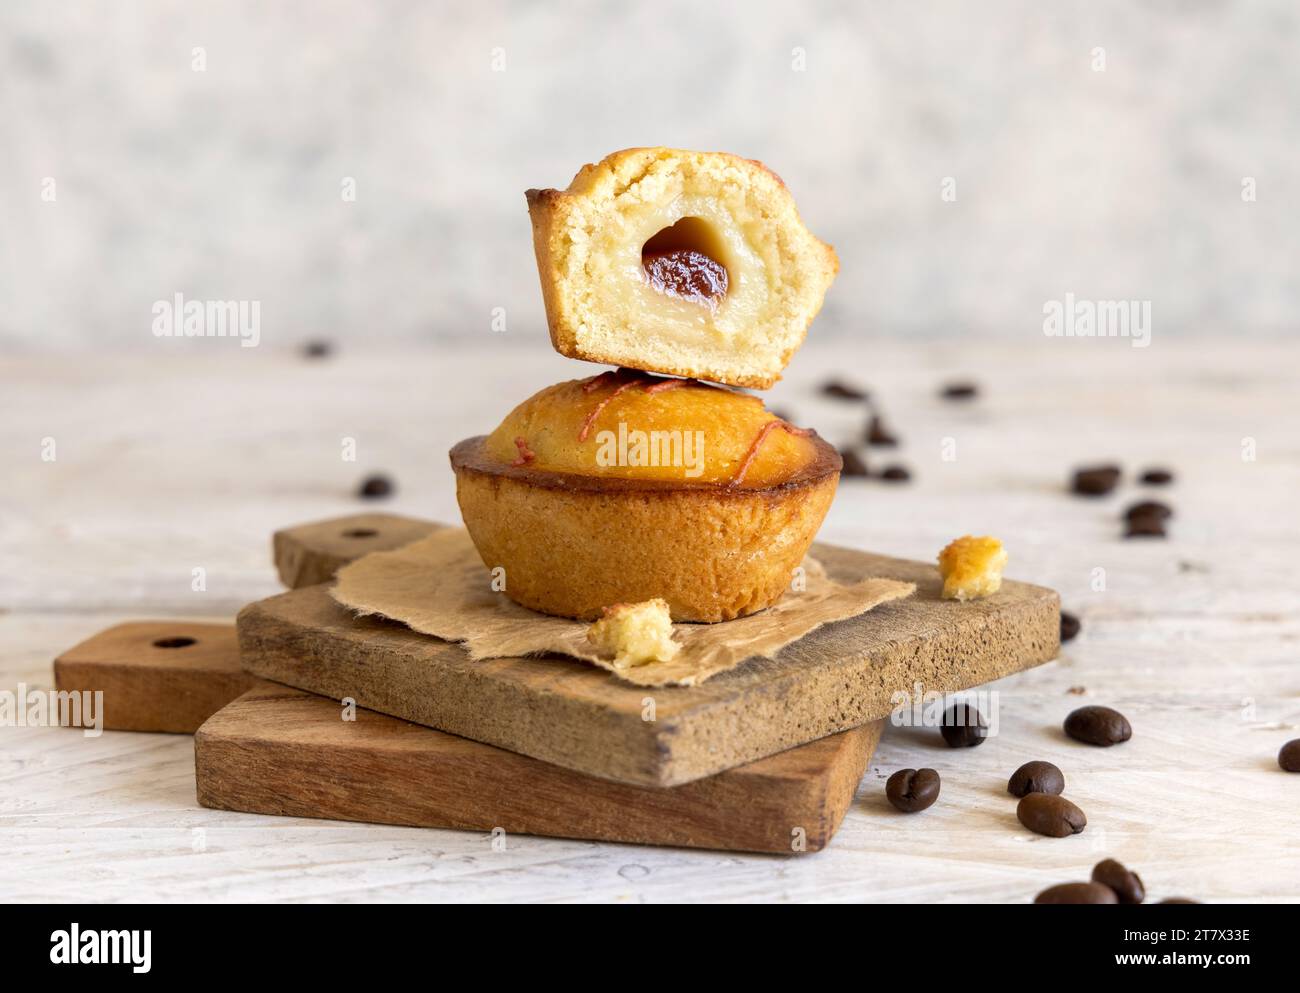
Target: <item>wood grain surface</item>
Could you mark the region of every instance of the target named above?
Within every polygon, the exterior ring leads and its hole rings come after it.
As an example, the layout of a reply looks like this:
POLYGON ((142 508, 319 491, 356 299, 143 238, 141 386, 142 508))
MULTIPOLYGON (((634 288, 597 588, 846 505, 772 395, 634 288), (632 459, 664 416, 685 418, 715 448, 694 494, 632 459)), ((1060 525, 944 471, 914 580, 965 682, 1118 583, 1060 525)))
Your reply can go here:
MULTIPOLYGON (((862 406, 821 396, 823 380, 844 377, 869 388, 901 445, 864 451, 875 470, 895 461, 913 470, 909 484, 845 479, 820 534, 821 541, 927 562, 957 534, 997 534, 1009 547, 1009 575, 1058 590, 1083 627, 1053 662, 982 687, 998 697, 998 734, 979 748, 948 750, 932 731, 888 727, 833 844, 809 859, 513 835, 495 849, 490 834, 234 813, 197 806, 190 737, 109 732, 93 739, 63 728, 0 727, 0 898, 18 901, 839 901, 1029 902, 1046 885, 1087 877, 1096 860, 1112 856, 1139 871, 1153 900, 1179 894, 1207 901, 1300 901, 1300 849, 1294 844, 1300 777, 1278 770, 1277 749, 1300 734, 1300 584, 1300 530, 1290 526, 1300 485, 1300 412, 1294 383, 1300 348, 1295 339, 1247 344, 1228 327, 1181 345, 1157 330, 1150 348, 1134 350, 1126 341, 1045 339, 1036 326, 1014 343, 891 341, 863 330, 859 345, 824 347, 816 329, 767 401, 839 445, 857 441, 866 421, 862 406), (1006 777, 1028 759, 1051 760, 1065 771, 1068 795, 1089 817, 1085 833, 1061 840, 1031 835, 1017 823, 1006 777), (1066 713, 1085 702, 1116 706, 1132 721, 1133 740, 1107 750, 1072 742, 1060 730, 1066 713), (896 768, 933 766, 944 779, 939 801, 923 814, 900 815, 884 800, 884 781, 896 768), (1166 540, 1124 541, 1120 514, 1131 500, 1164 499, 1176 509, 1166 540), (1073 466, 1113 459, 1126 473, 1114 494, 1089 501, 1065 490, 1073 466), (943 401, 938 389, 954 379, 975 379, 981 395, 966 404, 943 401), (1136 474, 1152 464, 1175 470, 1176 483, 1160 490, 1136 484, 1136 474)), ((373 510, 454 521, 457 511, 446 451, 461 438, 492 429, 511 406, 540 387, 578 374, 542 344, 533 349, 513 328, 474 347, 390 352, 345 347, 327 362, 301 360, 267 333, 261 348, 228 350, 216 339, 143 344, 141 353, 6 357, 0 439, 7 480, 0 492, 0 688, 50 686, 53 657, 110 624, 144 616, 228 622, 242 605, 282 589, 268 557, 268 535, 289 523, 373 510), (397 496, 377 505, 355 499, 357 482, 372 470, 394 477, 397 496), (356 439, 357 461, 339 459, 343 438, 356 439), (58 440, 57 461, 41 459, 44 437, 58 440)))
POLYGON ((235 630, 233 625, 161 620, 122 623, 97 633, 59 655, 54 664, 55 686, 60 690, 103 692, 103 727, 115 730, 191 733, 218 710, 253 686, 258 681, 240 668, 235 630))
POLYGON ((201 805, 239 811, 512 834, 522 834, 786 854, 820 851, 830 840, 845 815, 884 723, 874 722, 681 787, 666 789, 629 786, 586 776, 494 747, 360 709, 353 720, 344 720, 338 703, 285 687, 263 684, 219 711, 200 728, 195 737, 197 792, 201 805))
POLYGON ((950 692, 976 686, 1054 658, 1059 645, 1059 601, 1053 590, 1011 581, 992 597, 964 603, 942 599, 936 567, 816 544, 812 551, 833 577, 849 581, 872 575, 917 583, 915 595, 818 629, 768 659, 755 658, 696 687, 633 687, 592 666, 562 657, 473 660, 459 647, 383 619, 357 617, 331 599, 325 585, 300 589, 247 606, 238 616, 241 658, 247 672, 266 678, 487 743, 594 776, 645 786, 677 786, 890 714, 899 693, 950 692))
POLYGON ((273 556, 278 574, 285 586, 294 589, 324 582, 332 578, 339 567, 367 553, 396 549, 426 536, 437 526, 429 522, 393 514, 366 513, 291 526, 277 530, 273 536, 273 556))
POLYGON ((677 789, 636 788, 588 777, 490 746, 361 709, 348 721, 335 701, 252 678, 240 669, 234 625, 167 621, 140 621, 116 625, 81 642, 54 662, 58 688, 103 690, 106 729, 195 732, 196 789, 201 805, 231 810, 427 827, 440 827, 786 854, 820 851, 838 828, 881 732, 879 721, 677 789))

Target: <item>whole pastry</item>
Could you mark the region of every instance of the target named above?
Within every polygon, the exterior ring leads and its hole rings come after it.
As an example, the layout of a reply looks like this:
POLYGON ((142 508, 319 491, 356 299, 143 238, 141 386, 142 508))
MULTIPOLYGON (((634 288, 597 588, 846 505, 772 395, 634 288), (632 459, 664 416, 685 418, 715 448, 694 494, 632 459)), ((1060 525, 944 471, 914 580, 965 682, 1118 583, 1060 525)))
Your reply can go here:
POLYGON ((797 428, 767 411, 759 398, 689 380, 663 378, 634 370, 623 369, 547 387, 515 408, 492 434, 465 440, 451 450, 458 501, 468 530, 486 566, 503 568, 507 596, 543 613, 591 620, 611 605, 663 598, 674 621, 722 621, 772 605, 788 588, 833 498, 841 466, 840 455, 813 432, 797 428))

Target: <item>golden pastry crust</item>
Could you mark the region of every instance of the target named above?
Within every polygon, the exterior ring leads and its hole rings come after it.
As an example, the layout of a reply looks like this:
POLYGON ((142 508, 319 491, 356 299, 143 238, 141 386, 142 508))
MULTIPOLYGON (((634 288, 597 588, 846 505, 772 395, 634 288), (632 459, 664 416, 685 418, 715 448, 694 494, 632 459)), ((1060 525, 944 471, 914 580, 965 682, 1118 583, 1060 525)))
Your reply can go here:
POLYGON ((1009 556, 1000 541, 990 536, 978 537, 967 535, 954 540, 941 551, 938 557, 939 571, 944 580, 942 594, 944 598, 963 601, 995 594, 1001 587, 1002 573, 1009 556))
POLYGON ((771 387, 803 340, 839 267, 835 251, 808 232, 783 181, 760 163, 728 154, 649 148, 618 151, 595 165, 584 165, 567 190, 527 190, 535 249, 552 342, 557 351, 569 357, 753 388, 771 387), (689 299, 656 289, 643 266, 642 247, 655 236, 687 218, 696 218, 708 244, 696 246, 727 269, 729 279, 726 294, 709 300, 689 299))
POLYGON ((750 489, 787 481, 819 457, 820 450, 811 433, 795 428, 766 410, 760 398, 689 380, 670 379, 624 369, 549 386, 517 406, 488 438, 486 451, 500 461, 553 471, 587 475, 688 482, 727 483, 750 489))
POLYGON ((486 566, 505 568, 505 592, 521 605, 549 614, 593 621, 610 604, 664 598, 674 621, 716 622, 742 616, 772 605, 789 586, 833 499, 841 464, 838 452, 812 434, 816 456, 783 482, 756 488, 688 480, 642 479, 557 472, 504 462, 488 451, 486 437, 469 438, 451 449, 451 463, 457 477, 457 496, 464 522, 486 566))

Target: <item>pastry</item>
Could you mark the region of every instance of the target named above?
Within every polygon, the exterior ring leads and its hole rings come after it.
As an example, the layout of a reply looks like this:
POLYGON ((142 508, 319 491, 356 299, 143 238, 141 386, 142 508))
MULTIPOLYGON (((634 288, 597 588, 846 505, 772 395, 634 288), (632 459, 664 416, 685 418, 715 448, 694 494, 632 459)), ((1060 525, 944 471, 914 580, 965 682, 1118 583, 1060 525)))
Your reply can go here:
POLYGON ((968 600, 991 595, 1000 589, 1003 572, 1008 556, 1001 542, 990 536, 975 537, 967 535, 954 540, 940 552, 938 559, 940 573, 944 581, 942 596, 947 599, 968 600))
POLYGON ((463 519, 486 566, 504 569, 505 593, 521 605, 549 614, 593 620, 609 605, 663 598, 675 621, 722 621, 771 606, 788 587, 831 503, 842 463, 836 450, 811 431, 800 429, 768 412, 759 398, 705 384, 622 369, 548 387, 517 406, 491 435, 466 439, 450 451, 463 519))
POLYGON ((587 640, 603 657, 612 659, 617 667, 637 666, 660 661, 671 661, 680 651, 682 645, 673 639, 672 621, 667 603, 661 597, 638 604, 618 604, 605 608, 602 617, 593 624, 587 633, 587 640))
POLYGON ((564 356, 753 388, 771 387, 801 343, 839 266, 834 250, 813 236, 801 221, 790 193, 779 178, 760 163, 728 154, 652 148, 620 151, 581 169, 567 190, 530 190, 526 192, 552 345, 564 356))

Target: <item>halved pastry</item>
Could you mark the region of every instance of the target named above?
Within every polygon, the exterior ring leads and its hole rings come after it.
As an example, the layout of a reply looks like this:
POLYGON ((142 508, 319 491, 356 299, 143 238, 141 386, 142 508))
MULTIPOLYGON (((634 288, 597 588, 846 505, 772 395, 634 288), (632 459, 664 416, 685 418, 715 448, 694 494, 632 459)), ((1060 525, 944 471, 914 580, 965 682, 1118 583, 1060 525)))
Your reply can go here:
POLYGON ((517 602, 543 613, 592 620, 608 606, 663 598, 674 621, 722 621, 769 607, 788 588, 833 498, 841 466, 840 454, 813 432, 796 428, 767 411, 758 398, 688 380, 659 378, 630 369, 547 387, 517 407, 491 435, 467 439, 450 450, 462 518, 486 566, 504 568, 505 592, 517 602))
POLYGON ((617 151, 598 164, 584 166, 566 190, 527 190, 537 260, 553 346, 565 356, 747 387, 766 388, 774 384, 803 339, 839 266, 834 250, 811 234, 800 219, 792 196, 778 177, 760 163, 728 154, 651 148, 617 151))

